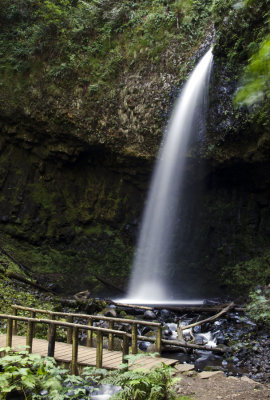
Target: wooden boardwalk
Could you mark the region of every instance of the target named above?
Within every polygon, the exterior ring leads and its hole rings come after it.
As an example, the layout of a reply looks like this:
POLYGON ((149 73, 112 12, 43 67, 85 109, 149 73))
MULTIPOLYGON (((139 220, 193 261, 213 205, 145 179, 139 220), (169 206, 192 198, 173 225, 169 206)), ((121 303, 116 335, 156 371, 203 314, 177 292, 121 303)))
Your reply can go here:
MULTIPOLYGON (((164 363, 168 365, 173 365, 178 362, 177 360, 159 357, 154 358, 150 356, 144 356, 135 361, 130 368, 131 369, 139 368, 148 369, 152 369, 157 367, 164 363)), ((92 347, 78 346, 78 366, 96 366, 96 348, 92 347)), ((120 364, 122 364, 122 352, 118 351, 110 351, 106 349, 103 349, 103 357, 102 368, 109 369, 118 369, 120 364)), ((55 349, 54 358, 59 362, 70 363, 72 359, 72 345, 70 344, 59 342, 55 342, 55 349)), ((33 338, 33 342, 32 353, 47 356, 48 348, 48 341, 46 340, 33 338)), ((26 337, 24 336, 12 335, 12 346, 15 350, 20 346, 25 346, 26 342, 26 337)), ((6 334, 0 334, 0 347, 6 347, 6 334)))

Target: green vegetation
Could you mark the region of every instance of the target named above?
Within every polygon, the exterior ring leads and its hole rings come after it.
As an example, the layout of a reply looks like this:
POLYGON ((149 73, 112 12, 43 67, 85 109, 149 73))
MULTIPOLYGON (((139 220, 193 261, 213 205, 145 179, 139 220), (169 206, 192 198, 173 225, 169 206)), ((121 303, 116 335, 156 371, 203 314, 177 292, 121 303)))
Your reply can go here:
MULTIPOLYGON (((175 380, 171 378, 172 369, 164 364, 160 367, 154 370, 146 372, 137 370, 127 371, 125 364, 118 371, 109 371, 88 367, 83 370, 81 377, 68 375, 68 371, 57 366, 54 359, 48 357, 44 358, 38 355, 30 354, 26 351, 15 352, 8 348, 1 348, 0 352, 6 352, 6 355, 0 359, 0 365, 2 369, 0 373, 0 384, 1 390, 0 399, 4 400, 8 394, 18 392, 22 394, 25 399, 43 399, 45 393, 47 399, 58 400, 63 400, 67 398, 74 399, 82 399, 89 394, 89 386, 92 386, 92 391, 97 384, 108 383, 121 386, 122 390, 113 397, 114 399, 133 400, 173 400, 177 398, 171 387, 175 380)), ((138 356, 128 356, 134 361, 138 356)), ((185 397, 181 397, 182 400, 189 400, 185 397)))
POLYGON ((40 299, 32 293, 27 291, 18 290, 20 286, 16 286, 11 279, 0 275, 0 307, 1 313, 12 313, 11 305, 16 303, 19 305, 23 305, 31 307, 36 307, 49 310, 52 310, 53 306, 52 299, 47 299, 47 301, 43 298, 47 296, 40 296, 40 299))
POLYGON ((224 283, 230 286, 236 295, 240 293, 243 294, 248 293, 248 291, 253 289, 257 285, 267 285, 270 280, 270 252, 266 251, 265 253, 256 257, 250 259, 250 260, 241 262, 235 265, 230 266, 226 266, 226 268, 223 268, 223 274, 224 283))
MULTIPOLYGON (((172 377, 172 368, 162 363, 162 366, 150 371, 145 371, 138 369, 130 371, 126 371, 126 367, 124 364, 121 369, 115 371, 97 370, 94 368, 86 368, 83 370, 91 376, 98 374, 99 382, 121 386, 123 389, 120 393, 113 398, 123 400, 161 400, 163 399, 172 400, 176 399, 176 395, 171 389, 172 384, 178 381, 178 378, 174 379, 172 377)), ((145 355, 145 352, 144 354, 133 356, 127 356, 131 363, 131 364, 136 360, 145 355)))
POLYGON ((244 86, 240 88, 236 95, 235 100, 237 104, 250 106, 270 99, 270 35, 264 40, 263 40, 258 51, 251 57, 248 66, 246 67, 243 79, 244 86))
POLYGON ((181 41, 183 48, 196 43, 209 16, 209 8, 211 1, 194 0, 174 1, 148 0, 143 2, 123 0, 116 1, 102 0, 89 1, 77 0, 35 1, 25 0, 0 0, 0 51, 2 62, 0 71, 3 79, 3 84, 17 75, 17 90, 28 84, 28 79, 34 81, 42 75, 45 79, 49 89, 57 92, 56 84, 66 86, 69 80, 76 81, 89 96, 94 96, 101 91, 102 87, 115 79, 124 66, 133 68, 135 63, 147 60, 154 63, 159 61, 159 55, 173 38, 181 41))
POLYGON ((57 366, 54 359, 48 357, 44 358, 36 354, 30 354, 26 351, 15 352, 8 348, 2 348, 0 351, 5 351, 6 355, 0 359, 0 365, 3 369, 0 373, 0 384, 1 390, 0 399, 5 399, 9 393, 20 393, 26 399, 40 399, 44 398, 42 391, 46 393, 48 399, 61 400, 65 400, 67 395, 72 399, 80 399, 87 394, 87 390, 77 386, 84 386, 88 383, 82 378, 68 375, 68 371, 57 366), (69 396, 72 391, 73 395, 69 396))
MULTIPOLYGON (((55 285, 56 290, 66 291, 70 294, 71 289, 68 283, 72 275, 72 289, 73 293, 80 290, 84 290, 88 289, 92 295, 99 293, 105 288, 95 277, 96 274, 102 276, 109 276, 119 284, 124 281, 128 272, 128 268, 132 253, 132 249, 130 245, 117 238, 117 232, 112 236, 101 230, 100 234, 96 232, 86 236, 85 232, 78 233, 76 239, 72 244, 72 248, 61 245, 52 245, 47 242, 39 245, 28 243, 27 241, 17 240, 8 235, 4 234, 0 234, 0 242, 6 251, 10 254, 16 255, 16 260, 22 264, 30 268, 35 276, 41 281, 48 280, 55 285), (76 268, 77 273, 74 277, 74 268, 76 268)), ((21 273, 14 263, 15 272, 21 273)))
MULTIPOLYGON (((269 110, 270 104, 270 39, 269 30, 270 32, 270 4, 269 0, 265 0, 263 3, 263 13, 262 18, 265 22, 265 26, 260 25, 260 30, 257 37, 257 40, 249 43, 248 47, 251 52, 248 64, 245 69, 242 78, 242 84, 237 93, 235 99, 235 103, 240 106, 244 105, 251 106, 260 102, 262 108, 261 113, 266 117, 267 113, 264 111, 269 110)), ((257 3, 253 0, 245 0, 243 6, 247 10, 251 11, 251 9, 257 8, 257 3)), ((263 125, 267 126, 266 120, 263 125)))
POLYGON ((244 105, 250 107, 259 102, 259 106, 249 110, 253 115, 245 117, 258 126, 266 128, 269 122, 270 92, 269 82, 270 80, 270 39, 269 35, 270 7, 270 0, 265 0, 258 2, 254 0, 234 1, 215 0, 213 7, 213 14, 215 18, 217 30, 217 43, 216 52, 217 56, 231 66, 226 65, 231 71, 235 78, 239 78, 239 87, 234 100, 236 108, 244 105))
POLYGON ((269 0, 256 1, 252 0, 214 0, 212 10, 216 33, 216 39, 214 47, 214 53, 215 65, 213 71, 210 105, 211 111, 208 136, 208 145, 205 149, 205 156, 222 162, 226 160, 238 159, 250 161, 256 159, 260 161, 266 161, 270 138, 268 126, 270 126, 269 111, 270 107, 269 96, 269 51, 268 46, 269 34, 270 4, 269 0))
POLYGON ((266 325, 270 326, 270 286, 267 286, 262 289, 258 289, 250 294, 250 298, 251 300, 250 304, 246 307, 247 311, 252 319, 259 325, 263 327, 267 326, 266 325))
POLYGON ((235 68, 241 71, 243 67, 243 63, 247 62, 251 55, 255 53, 260 47, 262 42, 269 33, 269 0, 263 0, 259 2, 253 1, 237 1, 231 0, 227 1, 223 0, 215 0, 213 4, 213 13, 217 30, 217 40, 216 53, 218 58, 225 59, 233 63, 235 68))

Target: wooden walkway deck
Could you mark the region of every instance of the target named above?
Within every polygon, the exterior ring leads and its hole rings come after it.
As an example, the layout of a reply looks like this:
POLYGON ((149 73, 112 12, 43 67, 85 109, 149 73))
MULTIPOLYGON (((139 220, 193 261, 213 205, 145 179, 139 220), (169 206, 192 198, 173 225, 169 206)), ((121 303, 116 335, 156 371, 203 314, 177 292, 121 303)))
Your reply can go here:
MULTIPOLYGON (((130 369, 140 368, 147 369, 152 369, 159 366, 163 363, 169 365, 173 365, 178 362, 177 360, 159 357, 154 358, 150 356, 144 356, 134 362, 130 369)), ((91 347, 91 348, 83 346, 78 346, 78 366, 96 366, 96 348, 91 347)), ((118 351, 110 351, 103 348, 103 359, 102 368, 109 369, 117 369, 122 362, 122 352, 118 351)), ((55 351, 54 358, 59 362, 70 363, 72 358, 72 345, 70 344, 59 342, 55 342, 55 351)), ((33 342, 32 353, 47 356, 48 346, 48 341, 46 340, 33 338, 33 342)), ((23 336, 12 335, 12 346, 15 350, 20 346, 25 346, 27 337, 23 336)), ((6 347, 6 334, 0 334, 0 347, 6 347)))

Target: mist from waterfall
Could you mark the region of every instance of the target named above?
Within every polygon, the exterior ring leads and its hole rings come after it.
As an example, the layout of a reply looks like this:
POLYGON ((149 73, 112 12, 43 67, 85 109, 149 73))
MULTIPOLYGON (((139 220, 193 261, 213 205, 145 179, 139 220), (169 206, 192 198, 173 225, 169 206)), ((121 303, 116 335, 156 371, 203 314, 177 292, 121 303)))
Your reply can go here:
MULTIPOLYGON (((184 175, 186 156, 190 140, 197 135, 201 135, 205 123, 206 107, 213 54, 211 48, 202 58, 195 68, 184 87, 176 103, 164 136, 164 140, 161 146, 152 179, 144 211, 141 229, 134 259, 127 300, 131 303, 155 303, 160 302, 168 303, 172 296, 168 282, 169 267, 171 247, 175 229, 175 223, 180 200, 181 207, 186 207, 181 202, 181 191, 184 175)), ((179 282, 179 292, 176 297, 181 299, 181 282, 179 282)), ((179 260, 179 268, 181 268, 181 260, 179 260)))

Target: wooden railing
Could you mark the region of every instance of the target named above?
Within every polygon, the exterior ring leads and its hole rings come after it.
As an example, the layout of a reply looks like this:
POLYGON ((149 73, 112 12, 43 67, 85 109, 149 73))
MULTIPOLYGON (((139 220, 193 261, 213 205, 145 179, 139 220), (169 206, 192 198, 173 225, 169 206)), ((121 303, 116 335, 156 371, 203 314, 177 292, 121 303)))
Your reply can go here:
MULTIPOLYGON (((50 315, 50 320, 54 320, 58 317, 65 317, 68 323, 72 323, 75 318, 87 319, 87 327, 93 327, 93 321, 107 321, 109 324, 109 330, 115 331, 108 334, 108 350, 113 350, 114 346, 114 336, 116 336, 119 331, 114 329, 116 323, 131 325, 131 334, 127 333, 125 334, 131 338, 131 342, 132 354, 137 354, 138 350, 138 340, 146 340, 155 343, 155 351, 161 355, 162 331, 162 324, 140 320, 132 320, 121 318, 107 317, 99 315, 94 315, 70 313, 57 312, 20 306, 18 305, 13 305, 14 315, 18 315, 19 310, 30 312, 30 317, 35 318, 36 313, 50 315), (156 329, 156 337, 147 337, 138 335, 138 325, 152 327, 156 329)), ((87 330, 87 340, 86 347, 93 347, 93 330, 87 330)), ((67 328, 67 343, 72 343, 72 328, 67 328)), ((13 331, 16 332, 17 328, 16 320, 14 323, 13 331)))
POLYGON ((122 360, 125 364, 128 361, 124 358, 129 352, 129 337, 125 331, 108 329, 86 325, 78 324, 50 319, 40 319, 33 317, 30 318, 21 316, 13 315, 0 314, 0 319, 7 319, 6 347, 12 347, 12 336, 16 334, 16 324, 19 320, 27 323, 26 340, 26 345, 28 348, 29 353, 31 353, 33 344, 34 335, 34 325, 37 323, 46 324, 49 326, 48 331, 48 351, 47 356, 54 357, 56 337, 56 327, 58 326, 66 328, 72 331, 71 339, 72 351, 71 370, 72 374, 77 374, 78 350, 78 336, 79 330, 85 330, 92 333, 95 332, 97 337, 96 362, 97 369, 102 367, 103 341, 103 335, 114 335, 121 336, 123 340, 122 353, 122 360))

